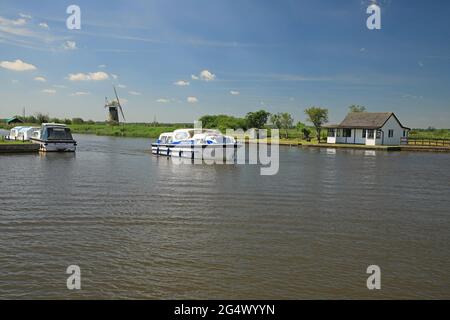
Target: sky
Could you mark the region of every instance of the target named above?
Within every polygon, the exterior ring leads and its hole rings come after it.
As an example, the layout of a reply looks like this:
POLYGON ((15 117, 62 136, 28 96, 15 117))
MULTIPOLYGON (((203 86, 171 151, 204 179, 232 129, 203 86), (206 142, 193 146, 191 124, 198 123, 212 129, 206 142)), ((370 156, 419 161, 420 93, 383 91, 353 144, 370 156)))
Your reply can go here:
POLYGON ((116 85, 127 122, 191 122, 206 114, 226 114, 243 117, 247 112, 264 109, 270 112, 290 112, 295 120, 305 122, 304 109, 311 106, 328 107, 330 123, 341 122, 351 104, 364 105, 370 112, 395 112, 403 124, 410 127, 450 128, 450 1, 382 0, 376 1, 381 9, 381 30, 368 30, 366 8, 375 1, 367 0, 184 0, 50 1, 1 0, 0 7, 0 119, 20 114, 48 113, 51 117, 66 118, 80 117, 100 121, 106 120, 105 97, 113 98, 112 85, 116 85), (66 25, 67 7, 74 4, 81 8, 81 30, 69 30, 66 25))

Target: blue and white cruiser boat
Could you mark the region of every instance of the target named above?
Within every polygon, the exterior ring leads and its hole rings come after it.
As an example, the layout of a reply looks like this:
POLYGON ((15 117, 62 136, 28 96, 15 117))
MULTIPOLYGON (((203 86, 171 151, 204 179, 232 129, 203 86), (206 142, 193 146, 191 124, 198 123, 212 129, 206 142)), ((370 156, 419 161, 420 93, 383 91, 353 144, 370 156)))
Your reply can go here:
POLYGON ((213 129, 178 129, 172 132, 162 133, 157 141, 152 144, 152 153, 156 155, 160 155, 184 158, 197 159, 231 161, 235 159, 235 148, 241 147, 232 136, 223 135, 220 131, 213 129))
POLYGON ((63 124, 51 123, 44 123, 39 130, 34 131, 32 136, 30 140, 32 143, 36 143, 40 145, 40 151, 48 152, 59 151, 71 152, 75 152, 77 144, 73 138, 70 130, 67 126, 63 124))

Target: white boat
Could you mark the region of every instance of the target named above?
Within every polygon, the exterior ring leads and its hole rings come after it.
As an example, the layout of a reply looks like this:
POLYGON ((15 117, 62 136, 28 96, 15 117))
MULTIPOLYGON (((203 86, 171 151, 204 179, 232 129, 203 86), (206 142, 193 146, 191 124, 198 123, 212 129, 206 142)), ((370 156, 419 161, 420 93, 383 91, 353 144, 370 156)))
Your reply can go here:
POLYGON ((19 130, 18 135, 16 140, 29 141, 31 138, 34 132, 40 130, 40 128, 38 127, 23 127, 19 130))
POLYGON ((22 128, 25 128, 22 126, 17 126, 12 128, 11 129, 9 135, 6 136, 6 139, 9 140, 18 140, 19 133, 22 128))
POLYGON ((162 133, 157 141, 152 144, 152 153, 156 155, 160 155, 184 158, 210 160, 232 161, 235 157, 235 148, 241 147, 232 136, 223 135, 220 131, 213 129, 178 129, 173 132, 162 133))
POLYGON ((75 152, 77 144, 73 138, 70 130, 67 126, 63 124, 51 123, 44 123, 39 130, 35 131, 32 136, 30 140, 34 143, 40 144, 40 151, 49 152, 58 151, 75 152))

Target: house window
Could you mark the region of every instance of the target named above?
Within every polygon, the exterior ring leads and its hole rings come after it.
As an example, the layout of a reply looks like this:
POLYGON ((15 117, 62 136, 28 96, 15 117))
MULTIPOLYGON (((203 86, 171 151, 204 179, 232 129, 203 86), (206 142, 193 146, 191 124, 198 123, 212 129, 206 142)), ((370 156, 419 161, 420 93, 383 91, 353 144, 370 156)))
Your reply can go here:
POLYGON ((403 130, 403 137, 406 137, 407 136, 406 131, 407 130, 403 130))
POLYGON ((376 139, 381 139, 382 131, 381 130, 377 130, 376 137, 376 139))
POLYGON ((336 129, 332 128, 329 128, 328 131, 328 137, 335 137, 335 133, 336 129))
POLYGON ((337 129, 337 137, 341 137, 341 129, 337 129))
POLYGON ((351 129, 343 129, 343 137, 351 137, 351 129))
POLYGON ((374 139, 374 131, 373 129, 369 129, 367 132, 367 139, 374 139))
POLYGON ((390 129, 388 132, 388 137, 391 138, 394 136, 394 130, 390 129))
POLYGON ((367 131, 368 130, 364 129, 362 131, 362 138, 366 138, 367 131))

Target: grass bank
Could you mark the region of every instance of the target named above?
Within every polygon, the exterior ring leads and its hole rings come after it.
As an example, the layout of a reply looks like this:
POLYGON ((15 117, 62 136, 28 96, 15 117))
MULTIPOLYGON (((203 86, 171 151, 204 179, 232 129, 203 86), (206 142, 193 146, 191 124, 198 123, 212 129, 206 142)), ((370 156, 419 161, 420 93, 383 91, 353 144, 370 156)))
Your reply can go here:
POLYGON ((158 138, 161 133, 166 132, 170 132, 181 127, 181 125, 161 126, 154 126, 147 124, 123 124, 119 125, 99 124, 73 124, 69 126, 73 133, 84 134, 92 134, 106 136, 114 136, 135 137, 139 137, 158 138))

